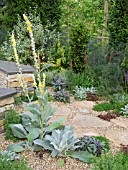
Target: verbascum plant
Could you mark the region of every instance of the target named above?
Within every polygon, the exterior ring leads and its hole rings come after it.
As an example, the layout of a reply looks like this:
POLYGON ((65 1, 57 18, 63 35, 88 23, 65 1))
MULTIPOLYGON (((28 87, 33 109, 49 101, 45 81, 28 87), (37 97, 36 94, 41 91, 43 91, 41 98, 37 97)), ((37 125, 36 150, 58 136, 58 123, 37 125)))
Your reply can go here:
MULTIPOLYGON (((34 75, 33 78, 33 85, 35 88, 36 95, 38 100, 33 103, 30 98, 29 102, 30 101, 29 103, 25 103, 25 106, 24 111, 26 112, 27 111, 28 113, 24 113, 19 115, 22 117, 22 124, 10 124, 10 125, 13 135, 19 138, 28 140, 28 142, 26 142, 26 146, 31 150, 36 150, 41 149, 34 145, 34 140, 38 138, 43 139, 43 138, 47 132, 48 133, 57 128, 66 120, 63 118, 60 119, 55 122, 54 122, 48 126, 47 123, 50 118, 54 115, 55 111, 55 109, 52 109, 51 105, 48 100, 48 93, 46 89, 45 88, 45 82, 46 76, 47 75, 43 74, 43 81, 41 81, 41 79, 38 62, 38 58, 36 53, 34 39, 33 35, 31 22, 28 19, 26 15, 23 15, 24 18, 26 22, 27 28, 28 31, 31 39, 32 52, 33 54, 35 66, 35 71, 37 76, 37 81, 36 83, 36 78, 34 75)), ((28 97, 29 99, 27 87, 22 74, 22 70, 20 66, 19 59, 16 48, 16 43, 13 33, 12 35, 12 45, 14 50, 14 54, 16 59, 16 62, 18 66, 20 75, 20 80, 23 84, 22 85, 23 89, 25 89, 28 97)), ((15 146, 16 148, 18 147, 16 146, 15 146)))

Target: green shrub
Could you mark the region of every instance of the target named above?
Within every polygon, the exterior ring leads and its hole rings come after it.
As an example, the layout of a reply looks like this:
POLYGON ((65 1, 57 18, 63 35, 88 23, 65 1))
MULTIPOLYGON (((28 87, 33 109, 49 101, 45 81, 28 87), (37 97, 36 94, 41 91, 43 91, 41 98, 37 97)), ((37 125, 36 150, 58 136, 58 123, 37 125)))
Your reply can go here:
POLYGON ((110 103, 101 103, 99 104, 94 106, 93 109, 93 110, 98 111, 107 111, 115 109, 114 108, 112 104, 110 103))
POLYGON ((20 160, 16 160, 10 161, 12 160, 7 160, 5 156, 4 158, 1 154, 0 157, 0 170, 32 170, 32 169, 27 167, 27 163, 24 159, 20 160))
POLYGON ((128 168, 128 154, 118 153, 114 156, 110 153, 108 154, 102 155, 101 158, 97 158, 96 161, 95 165, 93 169, 94 170, 127 170, 128 168))
POLYGON ((12 131, 10 127, 10 124, 18 124, 22 122, 20 115, 18 114, 13 110, 10 110, 6 112, 5 115, 4 124, 4 128, 6 132, 5 140, 6 138, 6 140, 10 139, 14 141, 17 141, 19 139, 15 137, 14 138, 12 131))

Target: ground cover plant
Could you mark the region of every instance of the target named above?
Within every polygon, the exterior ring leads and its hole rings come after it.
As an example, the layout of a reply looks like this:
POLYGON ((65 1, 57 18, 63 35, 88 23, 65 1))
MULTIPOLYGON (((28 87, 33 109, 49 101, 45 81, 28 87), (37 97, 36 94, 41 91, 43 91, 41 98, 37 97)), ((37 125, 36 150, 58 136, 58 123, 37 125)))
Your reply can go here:
POLYGON ((108 169, 115 170, 121 170, 119 169, 127 170, 128 168, 128 155, 121 152, 118 152, 120 153, 116 153, 113 157, 112 153, 106 154, 104 156, 104 154, 100 157, 102 158, 97 158, 95 165, 93 169, 94 170, 102 170, 100 169, 106 170, 110 170, 108 169))
POLYGON ((10 170, 8 169, 15 170, 33 170, 30 168, 28 168, 27 163, 28 162, 23 159, 20 159, 16 157, 14 157, 14 154, 16 153, 8 152, 7 154, 7 150, 5 153, 5 150, 3 154, 1 151, 0 156, 0 169, 3 170, 10 170))
POLYGON ((10 124, 20 124, 22 122, 21 117, 18 113, 15 112, 17 111, 11 110, 10 110, 6 112, 5 115, 4 124, 4 128, 6 132, 5 138, 6 140, 10 139, 14 141, 17 141, 18 139, 19 138, 15 137, 14 136, 11 129, 10 124))
POLYGON ((110 103, 101 103, 99 104, 94 106, 93 109, 93 110, 98 111, 107 111, 115 109, 114 108, 112 104, 110 103))

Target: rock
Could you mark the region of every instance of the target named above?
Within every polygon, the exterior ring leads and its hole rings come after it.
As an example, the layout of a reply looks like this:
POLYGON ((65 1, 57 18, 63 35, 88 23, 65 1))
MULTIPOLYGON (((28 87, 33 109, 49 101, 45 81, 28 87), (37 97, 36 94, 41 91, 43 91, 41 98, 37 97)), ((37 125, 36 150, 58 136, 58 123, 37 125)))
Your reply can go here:
POLYGON ((76 109, 79 111, 77 112, 80 112, 82 114, 90 114, 91 113, 89 109, 83 108, 84 109, 81 108, 76 109))
POLYGON ((75 107, 80 108, 85 108, 86 106, 86 109, 92 109, 95 104, 96 103, 92 101, 88 101, 84 100, 85 101, 76 101, 73 103, 73 107, 77 108, 75 107))
POLYGON ((111 126, 111 123, 100 119, 100 118, 93 116, 85 115, 77 114, 74 118, 72 122, 72 125, 76 127, 84 128, 89 127, 87 128, 96 127, 107 127, 111 126))
POLYGON ((128 145, 128 131, 126 130, 108 130, 105 136, 107 137, 105 138, 107 138, 113 142, 116 146, 120 146, 120 144, 128 145))
POLYGON ((100 134, 93 130, 94 131, 90 131, 85 129, 74 129, 74 132, 78 139, 79 138, 85 136, 100 136, 100 134))
POLYGON ((125 119, 124 118, 119 120, 118 119, 113 119, 110 121, 115 124, 116 126, 119 126, 128 129, 128 119, 125 119), (124 120, 123 119, 124 119, 124 120))
POLYGON ((8 97, 10 98, 5 98, 0 100, 0 106, 3 106, 14 103, 14 98, 12 97, 8 97))

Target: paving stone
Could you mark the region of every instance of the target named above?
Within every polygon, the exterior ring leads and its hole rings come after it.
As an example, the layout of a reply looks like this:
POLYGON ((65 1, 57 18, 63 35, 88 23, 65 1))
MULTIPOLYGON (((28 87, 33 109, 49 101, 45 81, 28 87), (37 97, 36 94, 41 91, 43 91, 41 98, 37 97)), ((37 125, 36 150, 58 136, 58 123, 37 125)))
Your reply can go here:
POLYGON ((115 145, 120 146, 120 144, 128 145, 128 131, 126 130, 108 130, 105 136, 107 136, 105 137, 112 141, 115 145))
POLYGON ((94 131, 90 131, 85 129, 74 129, 74 133, 78 139, 79 138, 85 136, 99 136, 101 135, 97 132, 93 130, 94 131))
POLYGON ((111 122, 118 126, 128 129, 128 118, 125 118, 121 119, 112 119, 111 122))
POLYGON ((79 108, 81 108, 92 109, 95 104, 96 103, 92 101, 88 101, 84 100, 86 101, 75 101, 72 105, 72 107, 79 108))
POLYGON ((91 111, 89 109, 81 108, 76 109, 79 111, 77 112, 80 112, 82 114, 91 114, 91 111))
POLYGON ((77 114, 74 118, 72 122, 72 125, 75 127, 79 127, 83 128, 90 127, 107 127, 111 126, 111 123, 100 119, 100 118, 93 116, 85 115, 77 114))
POLYGON ((52 105, 54 109, 55 108, 56 108, 56 112, 54 116, 49 120, 49 123, 56 121, 58 119, 63 118, 61 117, 68 119, 68 116, 72 113, 70 109, 64 106, 61 106, 57 108, 56 105, 52 105))

